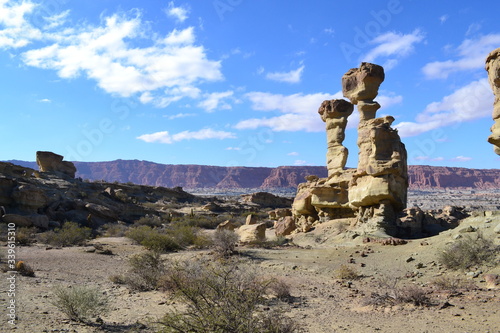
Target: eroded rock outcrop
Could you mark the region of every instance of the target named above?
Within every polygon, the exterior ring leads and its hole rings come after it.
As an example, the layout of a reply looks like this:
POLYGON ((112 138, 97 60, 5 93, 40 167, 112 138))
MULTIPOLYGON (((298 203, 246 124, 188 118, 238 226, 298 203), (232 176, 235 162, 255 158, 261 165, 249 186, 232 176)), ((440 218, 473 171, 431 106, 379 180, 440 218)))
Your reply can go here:
POLYGON ((74 178, 77 170, 75 166, 72 162, 67 161, 63 161, 63 156, 51 152, 43 151, 36 151, 36 161, 38 165, 41 172, 51 172, 60 173, 69 177, 74 178))
POLYGON ((500 48, 497 48, 488 55, 486 59, 486 66, 485 68, 488 73, 489 81, 495 97, 493 113, 493 119, 495 123, 491 128, 492 133, 488 138, 488 142, 494 145, 494 151, 500 156, 500 48))
POLYGON ((395 118, 388 116, 376 119, 376 112, 381 106, 374 100, 377 95, 380 84, 384 81, 385 75, 382 66, 363 62, 359 68, 350 69, 342 78, 342 92, 350 101, 339 99, 323 102, 318 111, 326 126, 328 148, 327 153, 328 178, 307 177, 307 183, 300 184, 292 207, 297 229, 304 231, 310 230, 315 224, 330 220, 357 216, 355 227, 360 231, 367 234, 377 233, 381 235, 397 233, 396 215, 406 207, 408 183, 407 158, 406 150, 396 130, 390 127, 395 118), (349 115, 353 112, 353 104, 357 106, 360 118, 357 143, 359 150, 357 169, 344 170, 348 152, 342 144, 349 115))

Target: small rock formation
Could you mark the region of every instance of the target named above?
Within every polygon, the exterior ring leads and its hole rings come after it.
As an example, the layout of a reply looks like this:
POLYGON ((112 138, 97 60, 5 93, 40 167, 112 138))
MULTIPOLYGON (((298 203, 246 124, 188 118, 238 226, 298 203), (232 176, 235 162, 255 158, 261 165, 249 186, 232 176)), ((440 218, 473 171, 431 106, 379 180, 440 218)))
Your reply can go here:
POLYGON ((266 223, 259 223, 261 224, 243 225, 236 230, 237 235, 238 234, 241 243, 253 243, 258 242, 265 241, 266 237, 266 223))
POLYGON ((253 204, 257 205, 261 207, 280 208, 285 208, 291 206, 292 200, 288 198, 281 197, 267 192, 255 192, 257 193, 247 194, 241 195, 241 202, 248 204, 253 204))
POLYGON ((292 216, 288 216, 281 218, 275 222, 274 226, 275 230, 275 234, 277 237, 290 235, 296 228, 295 222, 292 216))
POLYGON ((328 149, 327 154, 328 178, 320 178, 313 176, 306 177, 307 182, 299 185, 292 209, 297 229, 307 232, 317 223, 336 219, 357 216, 355 227, 363 233, 384 235, 397 233, 396 216, 406 207, 408 183, 407 156, 405 147, 395 129, 390 127, 395 118, 388 116, 376 119, 376 112, 381 106, 374 100, 377 95, 380 84, 384 81, 385 75, 382 66, 363 62, 359 68, 350 69, 342 78, 342 94, 352 102, 341 99, 323 101, 318 112, 326 125, 328 149), (357 106, 360 116, 357 142, 359 150, 357 170, 345 170, 348 151, 342 144, 349 115, 353 113, 353 104, 357 106))
POLYGON ((75 165, 71 162, 67 161, 63 161, 63 156, 51 152, 43 151, 36 151, 36 161, 38 165, 41 172, 51 172, 60 173, 75 179, 76 170, 77 172, 75 165))
POLYGON ((500 48, 497 48, 488 55, 486 59, 486 66, 485 68, 488 73, 489 81, 495 97, 493 113, 493 119, 495 122, 491 129, 492 134, 488 138, 488 142, 494 145, 494 150, 496 154, 500 155, 500 48))

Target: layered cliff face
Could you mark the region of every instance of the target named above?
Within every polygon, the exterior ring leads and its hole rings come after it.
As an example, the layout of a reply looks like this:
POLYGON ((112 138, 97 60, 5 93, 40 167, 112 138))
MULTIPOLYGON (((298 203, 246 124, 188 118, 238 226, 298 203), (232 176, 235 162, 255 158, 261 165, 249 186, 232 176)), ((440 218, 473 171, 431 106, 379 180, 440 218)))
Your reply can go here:
MULTIPOLYGON (((273 168, 226 167, 195 165, 167 165, 135 160, 117 160, 108 162, 73 162, 78 170, 76 176, 84 179, 97 180, 116 181, 124 183, 129 182, 145 185, 171 187, 180 186, 187 189, 215 187, 224 188, 296 188, 298 184, 304 182, 304 178, 308 175, 316 175, 321 178, 329 176, 326 166, 284 166, 273 168)), ((410 165, 408 169, 408 178, 410 189, 430 189, 457 188, 496 189, 500 188, 500 169, 469 169, 465 168, 410 165)), ((12 163, 32 168, 37 170, 36 162, 11 161, 12 163)))

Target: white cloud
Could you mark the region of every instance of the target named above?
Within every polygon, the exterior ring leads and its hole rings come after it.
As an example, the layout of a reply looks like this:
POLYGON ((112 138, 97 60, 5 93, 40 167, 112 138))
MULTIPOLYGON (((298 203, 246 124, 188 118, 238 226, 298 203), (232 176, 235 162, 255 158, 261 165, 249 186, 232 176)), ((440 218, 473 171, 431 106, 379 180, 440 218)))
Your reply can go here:
POLYGON ((444 97, 441 101, 428 104, 424 111, 417 115, 416 122, 402 122, 395 125, 402 137, 414 136, 437 128, 485 117, 491 117, 491 108, 494 98, 487 79, 485 78, 480 80, 472 82, 449 95, 444 97))
POLYGON ((461 44, 452 54, 458 54, 459 58, 455 60, 449 60, 432 62, 425 65, 422 70, 427 79, 446 79, 451 74, 455 72, 472 70, 483 69, 486 56, 492 50, 498 47, 500 43, 500 34, 488 34, 475 39, 465 39, 461 44))
POLYGON ((241 149, 241 147, 228 147, 224 150, 236 151, 240 151, 241 149))
POLYGON ((179 114, 172 115, 166 116, 168 115, 163 116, 170 120, 172 120, 182 118, 191 117, 197 115, 193 113, 177 113, 179 114))
POLYGON ((49 103, 53 102, 49 99, 45 99, 47 98, 38 100, 38 102, 45 103, 49 103))
POLYGON ((45 35, 44 40, 50 45, 23 53, 23 60, 28 65, 39 68, 56 70, 61 78, 69 79, 83 76, 96 81, 98 86, 106 92, 126 97, 139 93, 141 103, 151 103, 158 107, 164 107, 185 97, 198 98, 201 92, 196 86, 203 81, 217 81, 223 79, 220 62, 207 59, 204 47, 195 45, 194 27, 189 27, 182 30, 175 29, 163 37, 148 31, 147 24, 142 22, 140 13, 133 17, 115 14, 104 18, 100 26, 85 25, 73 30, 66 30, 61 27, 58 31, 45 35), (133 41, 141 37, 141 44, 149 39, 149 46, 139 47, 133 45, 133 41))
POLYGON ((168 7, 166 10, 167 15, 174 18, 179 22, 184 22, 188 17, 188 16, 190 9, 187 7, 176 7, 174 3, 175 2, 170 1, 168 7))
POLYGON ((443 15, 439 17, 440 23, 443 24, 448 20, 449 16, 450 15, 443 15))
POLYGON ((199 103, 198 107, 205 109, 208 112, 212 112, 217 109, 231 109, 231 105, 223 100, 233 96, 234 92, 232 91, 227 91, 225 92, 219 92, 207 94, 204 96, 205 100, 199 103))
POLYGON ((307 165, 307 161, 303 160, 296 160, 294 163, 295 166, 302 166, 307 165))
POLYGON ((408 56, 412 52, 414 51, 414 45, 423 41, 424 39, 424 35, 418 28, 411 33, 407 34, 388 32, 378 36, 370 42, 376 46, 365 55, 361 57, 361 61, 370 62, 376 62, 376 59, 383 57, 387 59, 383 66, 386 70, 390 70, 397 65, 400 58, 408 56))
POLYGON ((293 83, 300 83, 302 74, 305 67, 303 64, 302 66, 295 70, 293 70, 289 72, 277 72, 267 73, 266 76, 267 79, 276 81, 280 82, 293 83))
POLYGON ((149 143, 157 143, 170 144, 181 141, 186 140, 195 140, 218 139, 227 139, 236 138, 235 134, 230 132, 220 131, 216 131, 208 128, 197 131, 185 131, 175 134, 171 134, 167 131, 158 132, 150 134, 145 134, 136 138, 149 143))
MULTIPOLYGON (((251 102, 253 109, 259 111, 279 111, 283 115, 267 118, 254 118, 241 121, 234 126, 238 129, 254 129, 260 127, 268 127, 275 131, 295 131, 318 132, 325 131, 325 124, 321 119, 317 112, 321 104, 324 100, 337 99, 343 98, 341 91, 334 94, 317 93, 305 95, 301 93, 290 95, 275 94, 260 92, 252 92, 245 95, 251 102)), ((383 102, 383 109, 402 102, 402 97, 390 93, 387 95, 380 95, 377 100, 383 102)), ((358 112, 355 111, 349 118, 348 123, 348 128, 356 127, 359 120, 358 112)))
POLYGON ((24 1, 12 1, 0 0, 0 48, 19 48, 27 45, 32 41, 42 38, 42 34, 40 30, 33 27, 27 18, 28 14, 32 14, 37 5, 28 0, 24 1))
POLYGON ((466 162, 472 160, 472 158, 470 157, 461 156, 457 156, 457 157, 451 159, 451 161, 460 162, 466 162))
POLYGON ((290 156, 297 156, 300 154, 297 152, 291 152, 286 155, 290 156))

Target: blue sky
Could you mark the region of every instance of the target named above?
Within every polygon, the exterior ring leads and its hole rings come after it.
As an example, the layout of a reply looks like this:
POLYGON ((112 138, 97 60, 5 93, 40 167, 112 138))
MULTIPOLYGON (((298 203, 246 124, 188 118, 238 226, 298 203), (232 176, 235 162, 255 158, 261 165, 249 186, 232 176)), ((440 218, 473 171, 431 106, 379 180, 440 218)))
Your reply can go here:
MULTIPOLYGON (((341 76, 364 60, 385 66, 386 76, 376 99, 382 106, 377 115, 392 115, 408 152, 408 163, 476 168, 498 168, 500 160, 486 140, 490 133, 493 96, 483 65, 488 52, 500 46, 499 2, 389 0, 385 1, 275 1, 251 0, 143 1, 119 0, 82 1, 70 0, 0 0, 0 111, 0 160, 34 160, 36 150, 48 150, 64 155, 68 160, 89 161, 106 161, 118 159, 137 159, 169 164, 194 164, 240 166, 325 165, 326 145, 325 126, 316 112, 324 99, 341 98, 341 76)), ((357 165, 356 128, 358 116, 356 110, 349 119, 344 145, 349 148, 348 167, 357 165)))

